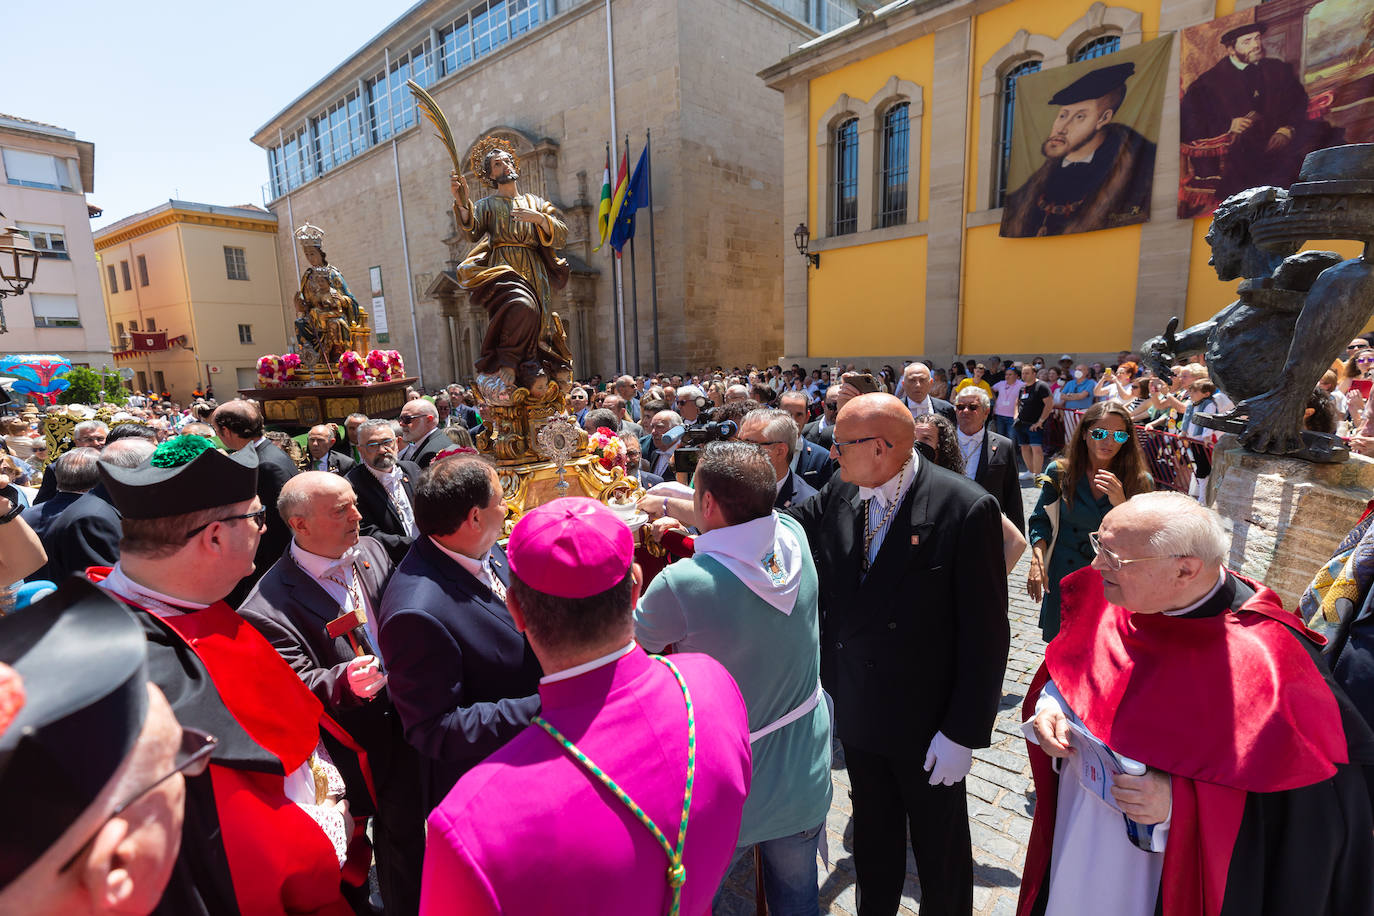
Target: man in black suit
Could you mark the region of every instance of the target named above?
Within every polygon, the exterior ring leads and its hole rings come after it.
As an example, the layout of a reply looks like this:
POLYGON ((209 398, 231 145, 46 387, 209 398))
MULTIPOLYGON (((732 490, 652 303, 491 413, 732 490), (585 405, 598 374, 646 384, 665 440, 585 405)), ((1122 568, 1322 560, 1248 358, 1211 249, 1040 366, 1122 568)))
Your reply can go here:
MULTIPOLYGON (((263 634, 332 715, 366 751, 374 779, 378 808, 372 813, 359 804, 351 814, 373 814, 372 836, 385 911, 396 916, 418 912, 425 835, 419 757, 406 741, 377 656, 376 614, 393 564, 380 542, 359 535, 356 496, 348 483, 335 474, 307 470, 284 485, 278 507, 294 536, 291 545, 249 594, 237 612, 263 634), (345 613, 356 615, 350 636, 330 637, 326 627, 345 613)), ((349 786, 349 799, 364 800, 371 794, 362 786, 349 786)))
POLYGON ((414 512, 415 486, 421 475, 419 467, 411 462, 396 459, 398 443, 389 420, 367 420, 358 429, 359 450, 362 461, 345 475, 357 494, 362 534, 375 539, 383 545, 394 563, 399 563, 405 556, 417 534, 414 512))
POLYGON ((649 435, 641 440, 642 454, 648 471, 666 480, 675 479, 673 469, 673 454, 681 440, 672 443, 664 437, 673 429, 684 424, 683 417, 673 410, 662 410, 652 418, 647 428, 649 435))
POLYGON ((957 422, 952 403, 929 395, 933 382, 929 367, 918 360, 906 366, 903 372, 901 398, 913 418, 931 412, 938 413, 953 423, 957 422))
POLYGON ((355 461, 350 457, 334 449, 337 439, 335 428, 332 424, 320 424, 310 429, 307 435, 307 450, 308 460, 307 469, 340 475, 345 474, 354 467, 355 461))
MULTIPOLYGON (((66 509, 99 483, 97 464, 100 454, 94 447, 76 447, 62 454, 46 471, 44 480, 52 479, 54 495, 42 504, 35 504, 24 510, 21 516, 49 551, 50 533, 56 521, 66 509)), ((32 578, 55 581, 51 571, 51 558, 32 574, 32 578)))
POLYGON ((663 478, 646 470, 642 458, 642 450, 639 439, 633 433, 622 430, 617 434, 626 447, 626 474, 639 480, 641 487, 646 490, 663 482, 663 478))
MULTIPOLYGON (((76 499, 51 521, 43 541, 48 557, 47 570, 52 581, 60 582, 73 573, 84 573, 90 566, 113 566, 120 556, 119 546, 123 530, 121 516, 114 506, 104 484, 100 483, 76 499)), ((147 461, 155 448, 152 443, 142 439, 127 439, 106 446, 100 454, 100 460, 124 468, 134 468, 147 461)))
POLYGON ((805 392, 785 392, 779 399, 781 407, 794 420, 796 432, 790 460, 791 469, 797 474, 813 489, 819 490, 832 476, 836 466, 830 457, 828 448, 822 448, 801 435, 801 429, 807 424, 809 416, 808 397, 805 392))
POLYGON ((803 437, 819 446, 828 453, 833 441, 833 430, 835 418, 838 408, 837 399, 840 385, 832 385, 826 389, 822 405, 823 409, 822 416, 806 424, 802 430, 803 437))
POLYGON ((1003 560, 1000 514, 996 500, 968 479, 918 456, 910 409, 893 395, 868 394, 853 398, 839 412, 834 436, 841 472, 813 499, 787 510, 803 524, 816 557, 820 583, 822 681, 834 699, 836 732, 842 743, 852 791, 855 860, 861 916, 896 913, 904 884, 908 826, 921 883, 923 916, 972 913, 972 858, 964 779, 970 769, 972 748, 988 746, 1000 698, 1009 644, 1007 577, 1003 560))
POLYGON ((1024 534, 1024 509, 1015 459, 1015 451, 1011 440, 992 431, 987 421, 991 408, 991 399, 979 386, 967 386, 956 395, 954 405, 957 416, 957 440, 965 462, 965 476, 970 477, 998 500, 1002 513, 1024 534))
POLYGON ((523 635, 517 629, 504 603, 509 574, 504 551, 496 544, 503 532, 506 509, 502 488, 493 468, 479 458, 459 458, 436 463, 422 476, 416 490, 415 515, 420 534, 386 589, 378 617, 381 654, 387 667, 391 697, 404 723, 407 740, 425 757, 428 771, 426 805, 430 808, 442 800, 460 776, 524 729, 541 707, 537 690, 541 668, 523 635))
POLYGON ((818 492, 790 467, 796 440, 797 425, 786 410, 759 408, 747 414, 741 423, 736 439, 761 446, 774 468, 776 493, 774 508, 780 510, 799 504, 818 492))
POLYGON ((438 411, 434 404, 422 397, 405 403, 398 419, 407 445, 401 453, 401 459, 415 463, 422 470, 428 467, 438 453, 452 446, 452 442, 439 427, 438 411))
POLYGON ((276 508, 279 495, 286 482, 299 472, 286 453, 266 439, 263 414, 257 402, 245 399, 235 399, 220 405, 212 416, 211 425, 229 453, 252 447, 258 456, 257 494, 266 513, 266 527, 262 534, 255 555, 255 570, 240 582, 225 600, 233 607, 237 607, 256 583, 281 556, 291 540, 291 534, 276 508))

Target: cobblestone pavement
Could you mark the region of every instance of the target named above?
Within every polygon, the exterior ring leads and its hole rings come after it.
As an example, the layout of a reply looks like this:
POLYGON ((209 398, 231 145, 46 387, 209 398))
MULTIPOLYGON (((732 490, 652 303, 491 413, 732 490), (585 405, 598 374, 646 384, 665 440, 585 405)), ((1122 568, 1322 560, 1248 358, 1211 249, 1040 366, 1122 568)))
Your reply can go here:
MULTIPOLYGON (((974 860, 974 911, 977 916, 1014 916, 1033 809, 1031 775, 1020 725, 1020 709, 1026 689, 1044 657, 1038 622, 1039 606, 1025 594, 1028 551, 1009 577, 1011 642, 1001 704, 990 748, 975 750, 972 770, 968 778, 968 803, 974 860)), ((833 771, 834 800, 826 822, 831 863, 828 871, 822 865, 820 895, 822 912, 834 916, 853 916, 857 913, 848 776, 838 756, 833 771)), ((715 916, 746 916, 755 912, 753 858, 746 855, 728 877, 714 911, 715 916)), ((915 866, 908 847, 908 870, 900 914, 913 916, 919 912, 920 888, 915 866)), ((1022 491, 1028 518, 1039 490, 1025 486, 1022 491)))

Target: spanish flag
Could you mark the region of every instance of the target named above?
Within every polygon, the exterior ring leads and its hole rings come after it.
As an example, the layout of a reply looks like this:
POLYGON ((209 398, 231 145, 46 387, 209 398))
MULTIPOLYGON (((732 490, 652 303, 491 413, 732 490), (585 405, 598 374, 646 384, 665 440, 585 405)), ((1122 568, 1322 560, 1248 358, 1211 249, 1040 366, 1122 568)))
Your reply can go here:
POLYGON ((599 240, 593 251, 598 251, 605 243, 610 231, 611 225, 612 188, 611 184, 609 143, 607 145, 605 163, 603 174, 603 184, 601 188, 597 219, 599 240))

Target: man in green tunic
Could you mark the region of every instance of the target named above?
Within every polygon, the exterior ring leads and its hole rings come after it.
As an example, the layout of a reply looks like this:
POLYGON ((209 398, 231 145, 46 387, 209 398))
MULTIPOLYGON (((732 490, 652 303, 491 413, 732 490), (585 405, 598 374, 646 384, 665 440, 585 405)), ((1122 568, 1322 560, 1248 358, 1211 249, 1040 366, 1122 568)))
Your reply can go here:
POLYGON ((455 171, 450 178, 457 227, 476 244, 455 271, 459 285, 469 293, 473 302, 486 310, 490 321, 476 365, 478 387, 489 404, 510 404, 517 387, 534 389, 547 377, 572 368, 564 336, 556 316, 546 321, 552 291, 566 285, 569 267, 555 252, 566 243, 567 227, 552 204, 535 195, 518 192, 519 171, 513 154, 503 142, 487 137, 473 155, 474 172, 496 192, 472 204, 464 178, 455 171))

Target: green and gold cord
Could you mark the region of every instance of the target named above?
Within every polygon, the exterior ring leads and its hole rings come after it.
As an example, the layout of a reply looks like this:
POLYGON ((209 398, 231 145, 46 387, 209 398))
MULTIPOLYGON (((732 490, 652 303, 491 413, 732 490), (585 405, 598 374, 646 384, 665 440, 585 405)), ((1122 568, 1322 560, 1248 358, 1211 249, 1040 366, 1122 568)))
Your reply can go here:
POLYGON ((688 732, 688 751, 686 785, 676 847, 671 846, 663 832, 635 801, 606 773, 542 716, 536 716, 532 721, 546 732, 556 741, 580 764, 601 782, 652 834, 669 859, 667 878, 672 891, 669 916, 679 916, 681 892, 686 877, 683 855, 695 774, 695 723, 694 708, 690 693, 680 672, 669 659, 659 656, 650 656, 668 667, 680 687, 686 704, 688 732))

